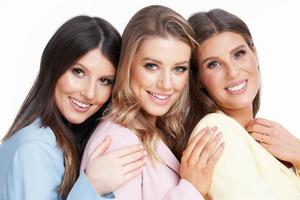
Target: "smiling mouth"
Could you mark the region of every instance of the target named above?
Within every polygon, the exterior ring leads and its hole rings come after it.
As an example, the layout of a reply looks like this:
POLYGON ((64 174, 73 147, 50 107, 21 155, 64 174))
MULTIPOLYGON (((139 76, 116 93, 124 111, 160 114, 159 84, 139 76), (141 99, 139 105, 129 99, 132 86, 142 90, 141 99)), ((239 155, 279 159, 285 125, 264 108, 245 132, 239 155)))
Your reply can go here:
POLYGON ((167 104, 171 98, 172 94, 160 94, 148 91, 146 91, 150 96, 153 101, 158 104, 163 105, 167 104))
POLYGON ((92 104, 90 104, 84 103, 78 100, 71 97, 69 97, 70 101, 74 108, 78 111, 83 112, 87 110, 91 107, 92 104))
POLYGON ((247 80, 246 80, 242 82, 237 85, 229 87, 226 87, 225 89, 230 92, 235 93, 237 93, 243 91, 243 90, 246 86, 247 84, 247 80))

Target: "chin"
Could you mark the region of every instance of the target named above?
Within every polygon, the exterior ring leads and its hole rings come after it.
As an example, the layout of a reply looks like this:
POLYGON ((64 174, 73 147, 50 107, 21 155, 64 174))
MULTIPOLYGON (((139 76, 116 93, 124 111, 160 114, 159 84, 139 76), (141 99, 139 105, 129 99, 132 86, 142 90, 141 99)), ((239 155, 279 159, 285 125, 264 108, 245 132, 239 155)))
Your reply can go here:
POLYGON ((158 117, 165 115, 168 111, 169 110, 165 110, 161 111, 155 111, 149 112, 150 115, 158 117))
POLYGON ((77 117, 71 116, 73 117, 65 118, 68 122, 69 122, 73 124, 80 124, 84 122, 87 118, 85 117, 77 117))

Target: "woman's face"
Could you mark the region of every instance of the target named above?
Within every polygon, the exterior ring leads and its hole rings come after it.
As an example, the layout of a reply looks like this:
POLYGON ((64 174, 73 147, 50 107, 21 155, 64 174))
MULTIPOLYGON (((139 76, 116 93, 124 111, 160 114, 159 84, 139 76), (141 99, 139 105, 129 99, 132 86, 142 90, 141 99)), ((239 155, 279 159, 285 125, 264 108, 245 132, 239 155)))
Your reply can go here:
POLYGON ((188 80, 189 63, 191 55, 191 49, 189 45, 171 36, 165 38, 159 37, 151 37, 144 40, 141 44, 133 59, 131 67, 131 85, 133 92, 146 114, 147 114, 155 120, 157 116, 161 116, 167 113, 170 108, 176 101, 182 92, 188 80))
POLYGON ((199 62, 198 64, 201 84, 208 92, 214 101, 220 108, 221 110, 225 111, 245 109, 252 109, 252 103, 260 87, 260 77, 258 67, 258 61, 255 50, 252 50, 241 35, 233 32, 224 32, 215 35, 212 37, 204 41, 198 48, 198 55, 199 62))
POLYGON ((56 85, 55 92, 55 101, 59 110, 65 119, 71 123, 76 124, 82 123, 88 118, 99 110, 110 97, 115 75, 115 69, 111 62, 101 53, 99 49, 93 49, 85 54, 60 77, 56 85))

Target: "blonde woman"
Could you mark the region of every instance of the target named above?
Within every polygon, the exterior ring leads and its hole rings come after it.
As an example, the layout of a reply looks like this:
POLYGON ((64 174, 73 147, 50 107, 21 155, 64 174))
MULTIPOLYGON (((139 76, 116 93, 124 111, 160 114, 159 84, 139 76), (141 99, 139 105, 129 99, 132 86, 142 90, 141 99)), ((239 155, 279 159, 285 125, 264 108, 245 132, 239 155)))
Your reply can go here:
POLYGON ((112 96, 112 104, 105 120, 97 128, 87 144, 82 161, 81 169, 85 169, 89 157, 96 147, 109 134, 112 138, 112 143, 108 151, 115 150, 131 144, 143 144, 148 155, 147 162, 141 175, 122 186, 114 192, 116 199, 203 199, 209 189, 212 171, 223 149, 224 144, 219 145, 221 134, 216 134, 216 128, 202 130, 193 140, 184 152, 180 163, 172 152, 184 137, 183 123, 187 118, 189 91, 189 82, 190 60, 192 52, 195 46, 193 30, 184 18, 169 8, 162 6, 150 6, 142 9, 135 14, 126 26, 123 34, 120 61, 115 85, 112 96))

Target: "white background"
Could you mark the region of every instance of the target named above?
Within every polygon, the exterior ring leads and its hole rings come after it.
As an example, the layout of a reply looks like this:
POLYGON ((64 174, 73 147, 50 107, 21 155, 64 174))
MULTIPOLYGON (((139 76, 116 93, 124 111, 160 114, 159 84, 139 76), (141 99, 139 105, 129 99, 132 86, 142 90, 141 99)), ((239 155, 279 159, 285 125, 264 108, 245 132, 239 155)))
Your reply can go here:
POLYGON ((38 1, 28 0, 24 1, 8 0, 0 0, 0 93, 0 139, 6 133, 30 88, 37 74, 41 55, 44 47, 52 35, 61 24, 75 15, 84 14, 101 17, 109 21, 121 32, 133 14, 143 7, 152 4, 162 4, 170 7, 186 17, 197 11, 207 11, 213 8, 222 8, 239 16, 246 22, 252 32, 255 44, 257 48, 260 60, 260 66, 262 77, 262 103, 259 116, 280 122, 294 134, 300 137, 299 119, 298 114, 300 110, 300 96, 298 87, 300 86, 300 62, 300 53, 299 49, 300 43, 300 6, 297 0, 277 0, 269 1, 253 0, 249 1, 235 0, 228 0, 224 1, 218 0, 163 0, 159 1, 141 0, 105 0, 74 0, 64 1, 58 0, 38 1))

